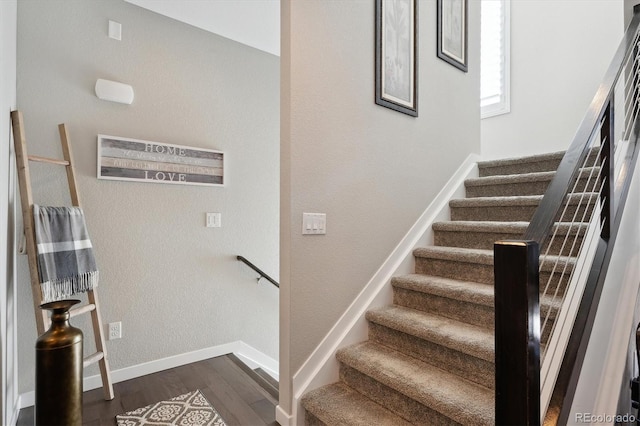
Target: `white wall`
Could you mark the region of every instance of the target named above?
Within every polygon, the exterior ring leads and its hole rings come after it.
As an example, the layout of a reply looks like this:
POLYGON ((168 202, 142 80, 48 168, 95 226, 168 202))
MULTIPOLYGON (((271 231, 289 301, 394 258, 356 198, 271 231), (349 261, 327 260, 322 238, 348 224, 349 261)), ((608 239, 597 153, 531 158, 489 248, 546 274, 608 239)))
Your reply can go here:
POLYGON ((10 112, 16 106, 16 38, 17 0, 0 1, 0 172, 0 248, 0 299, 0 424, 10 424, 16 420, 18 395, 17 390, 16 344, 15 277, 14 222, 15 199, 14 180, 15 172, 11 133, 10 112))
POLYGON ((279 56, 280 32, 280 23, 279 19, 280 7, 280 0, 220 0, 212 1, 190 0, 124 0, 131 3, 220 35, 279 56))
MULTIPOLYGON (((40 0, 18 3, 18 107, 23 111, 30 153, 60 157, 57 123, 67 123, 79 177, 79 189, 101 273, 100 295, 104 322, 122 321, 123 339, 106 342, 113 370, 241 340, 271 358, 278 358, 278 290, 263 280, 258 286, 255 273, 234 258, 241 254, 278 279, 279 119, 279 58, 165 17, 120 0, 95 1, 67 0, 63 3, 40 0), (100 133, 225 151, 225 187, 172 185, 96 180, 96 135, 100 133), (97 77, 130 83, 135 89, 135 101, 129 106, 97 100, 93 89, 97 77), (122 24, 123 40, 119 42, 106 37, 109 18, 122 24), (222 228, 205 228, 205 212, 222 212, 222 228)), ((20 392, 33 390, 33 346, 36 336, 26 257, 19 257, 20 392)), ((66 180, 62 171, 35 164, 32 168, 35 201, 44 204, 68 203, 66 180)), ((90 347, 91 334, 86 333, 85 345, 90 347)))
POLYGON ((377 105, 374 101, 374 2, 369 0, 345 1, 282 0, 282 57, 281 198, 281 322, 280 409, 291 414, 291 378, 324 337, 465 158, 479 149, 479 2, 469 2, 469 73, 464 73, 436 57, 436 1, 419 1, 419 117, 414 118, 377 105), (327 213, 327 234, 323 236, 301 236, 302 212, 327 213))
POLYGON ((560 151, 568 148, 623 35, 623 14, 624 6, 622 0, 592 0, 588 1, 560 0, 542 2, 538 0, 520 0, 511 2, 511 113, 481 120, 482 158, 501 158, 560 151))

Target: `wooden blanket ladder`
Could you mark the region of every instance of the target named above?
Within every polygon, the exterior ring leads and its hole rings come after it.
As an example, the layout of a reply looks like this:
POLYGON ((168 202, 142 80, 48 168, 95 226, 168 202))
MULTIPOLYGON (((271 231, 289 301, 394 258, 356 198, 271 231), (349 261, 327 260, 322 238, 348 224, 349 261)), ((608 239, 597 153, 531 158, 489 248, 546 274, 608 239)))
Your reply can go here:
MULTIPOLYGON (((80 208, 80 202, 73 164, 68 134, 65 124, 59 124, 59 130, 64 160, 28 155, 22 112, 12 110, 11 115, 13 131, 24 228, 36 323, 38 335, 42 334, 49 328, 50 320, 46 312, 38 307, 43 303, 43 296, 39 281, 33 211, 33 198, 29 165, 29 161, 65 166, 72 205, 80 208)), ((87 304, 74 306, 70 312, 71 317, 87 313, 91 313, 91 320, 96 349, 96 353, 84 358, 84 368, 97 362, 100 370, 105 400, 112 400, 114 396, 106 349, 97 291, 94 289, 87 292, 87 304)))

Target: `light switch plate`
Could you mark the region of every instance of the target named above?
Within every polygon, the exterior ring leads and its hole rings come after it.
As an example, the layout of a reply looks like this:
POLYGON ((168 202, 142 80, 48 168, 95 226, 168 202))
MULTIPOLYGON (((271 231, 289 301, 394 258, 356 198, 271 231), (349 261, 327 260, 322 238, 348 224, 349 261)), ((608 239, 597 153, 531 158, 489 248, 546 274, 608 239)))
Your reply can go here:
POLYGON ((121 24, 115 21, 109 20, 108 31, 108 36, 113 39, 120 41, 121 41, 122 35, 122 28, 121 24))
POLYGON ((322 235, 326 234, 326 213, 303 213, 303 217, 302 232, 303 235, 322 235))
POLYGON ((221 213, 215 212, 211 213, 206 213, 206 224, 205 222, 206 227, 221 227, 221 213))

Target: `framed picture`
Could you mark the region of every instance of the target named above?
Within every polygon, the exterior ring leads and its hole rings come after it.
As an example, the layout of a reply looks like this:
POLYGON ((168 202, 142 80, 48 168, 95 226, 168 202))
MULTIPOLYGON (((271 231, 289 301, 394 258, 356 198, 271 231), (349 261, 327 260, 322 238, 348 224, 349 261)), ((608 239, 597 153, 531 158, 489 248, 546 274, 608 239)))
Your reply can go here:
POLYGON ((376 0, 375 15, 376 28, 375 35, 376 39, 375 66, 375 103, 415 117, 418 115, 417 102, 417 9, 418 0, 376 0))
POLYGON ((98 135, 97 158, 97 177, 101 179, 186 185, 201 185, 224 186, 224 153, 219 151, 119 137, 104 135, 98 135))
POLYGON ((467 23, 468 0, 437 0, 437 56, 443 60, 463 71, 467 72, 468 68, 467 61, 467 42, 468 38, 467 23))

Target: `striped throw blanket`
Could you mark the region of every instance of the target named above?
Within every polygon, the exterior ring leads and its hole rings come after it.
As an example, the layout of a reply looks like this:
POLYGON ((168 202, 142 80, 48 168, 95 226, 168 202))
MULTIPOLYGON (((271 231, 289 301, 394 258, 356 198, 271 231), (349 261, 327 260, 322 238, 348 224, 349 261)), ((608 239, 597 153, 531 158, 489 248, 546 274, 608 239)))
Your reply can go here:
POLYGON ((75 207, 46 207, 34 205, 34 216, 39 276, 43 295, 43 302, 65 299, 75 294, 93 289, 98 283, 98 272, 90 240, 86 228, 84 214, 81 208, 75 207))

